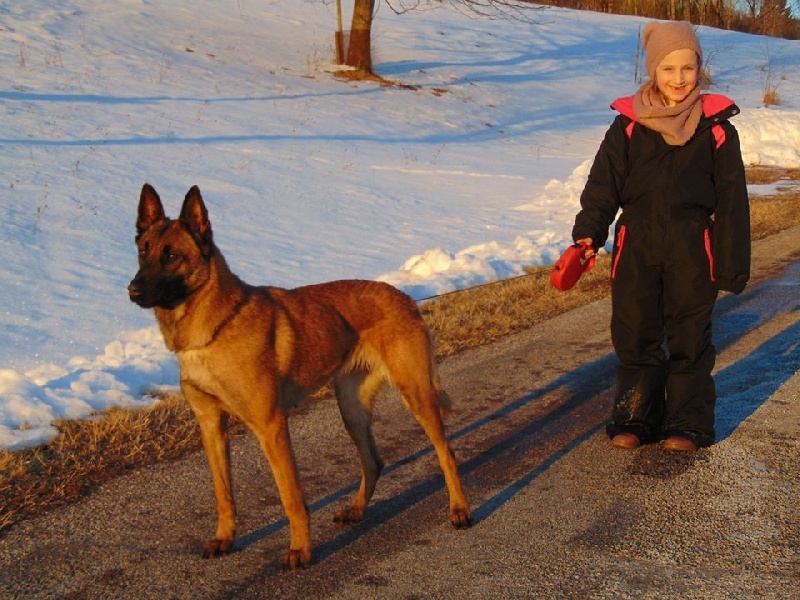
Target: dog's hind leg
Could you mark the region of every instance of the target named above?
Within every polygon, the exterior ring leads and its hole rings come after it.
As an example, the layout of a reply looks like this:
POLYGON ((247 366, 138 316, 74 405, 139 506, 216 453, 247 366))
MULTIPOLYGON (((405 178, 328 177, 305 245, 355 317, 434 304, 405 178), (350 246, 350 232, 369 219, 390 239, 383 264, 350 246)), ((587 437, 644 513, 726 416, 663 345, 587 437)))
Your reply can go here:
POLYGON ((472 523, 471 511, 462 486, 455 459, 446 438, 439 408, 436 402, 436 396, 432 386, 425 386, 429 389, 418 389, 414 391, 400 388, 401 393, 407 400, 407 404, 434 446, 440 467, 443 473, 450 500, 450 520, 453 526, 460 528, 469 527, 472 523))
POLYGON ((410 335, 398 340, 386 354, 393 359, 387 366, 391 383, 398 389, 406 405, 419 423, 432 443, 448 489, 450 505, 450 521, 456 528, 466 528, 472 524, 472 517, 468 501, 463 489, 455 458, 446 438, 441 414, 449 412, 449 398, 443 390, 439 389, 430 346, 426 334, 424 342, 410 335))
POLYGON ((334 518, 335 522, 346 524, 359 522, 363 519, 364 511, 374 492, 377 480, 383 468, 383 463, 380 458, 373 438, 371 424, 371 402, 385 380, 381 373, 357 370, 338 375, 335 384, 335 391, 338 404, 346 429, 354 442, 359 453, 362 467, 362 478, 359 490, 348 508, 338 511, 334 518))

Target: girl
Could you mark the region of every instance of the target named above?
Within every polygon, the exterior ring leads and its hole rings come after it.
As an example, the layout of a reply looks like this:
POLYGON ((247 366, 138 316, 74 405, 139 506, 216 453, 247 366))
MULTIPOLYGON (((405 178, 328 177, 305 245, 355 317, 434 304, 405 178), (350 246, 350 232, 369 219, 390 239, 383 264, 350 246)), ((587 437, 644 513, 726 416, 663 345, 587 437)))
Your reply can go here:
POLYGON ((590 172, 572 234, 574 241, 598 248, 605 246, 609 228, 619 209, 612 260, 612 340, 619 362, 613 421, 607 428, 613 447, 632 448, 661 440, 665 450, 692 451, 714 443, 715 386, 711 374, 716 355, 711 333, 711 315, 719 289, 739 294, 749 280, 750 256, 749 204, 738 135, 727 119, 739 113, 738 107, 724 96, 699 93, 702 53, 698 40, 689 22, 653 22, 646 26, 643 40, 648 81, 631 97, 617 99, 611 106, 620 113, 606 133, 590 172))

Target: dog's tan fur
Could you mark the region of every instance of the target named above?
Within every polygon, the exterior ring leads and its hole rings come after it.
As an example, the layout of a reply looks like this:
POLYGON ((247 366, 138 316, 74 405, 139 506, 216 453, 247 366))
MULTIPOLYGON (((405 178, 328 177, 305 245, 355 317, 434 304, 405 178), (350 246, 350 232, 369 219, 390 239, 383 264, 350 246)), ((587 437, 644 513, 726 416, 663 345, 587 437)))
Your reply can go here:
POLYGON ((471 525, 471 515, 452 452, 445 437, 441 416, 449 407, 449 399, 438 383, 429 333, 413 300, 387 284, 368 281, 338 281, 292 289, 249 286, 232 273, 213 241, 207 210, 196 185, 187 192, 179 220, 167 219, 158 193, 147 183, 141 193, 136 227, 140 269, 128 288, 131 300, 154 311, 168 348, 178 355, 182 391, 197 416, 214 484, 218 513, 217 535, 205 546, 205 557, 228 553, 235 535, 235 508, 232 492, 227 423, 229 414, 238 417, 254 432, 270 464, 290 527, 290 545, 281 562, 288 568, 303 566, 311 562, 310 522, 292 452, 286 418, 288 409, 332 379, 342 417, 362 459, 361 486, 350 506, 336 514, 336 520, 347 524, 361 520, 383 466, 371 433, 371 402, 383 382, 388 380, 400 391, 402 398, 432 442, 449 491, 451 523, 459 528, 471 525))

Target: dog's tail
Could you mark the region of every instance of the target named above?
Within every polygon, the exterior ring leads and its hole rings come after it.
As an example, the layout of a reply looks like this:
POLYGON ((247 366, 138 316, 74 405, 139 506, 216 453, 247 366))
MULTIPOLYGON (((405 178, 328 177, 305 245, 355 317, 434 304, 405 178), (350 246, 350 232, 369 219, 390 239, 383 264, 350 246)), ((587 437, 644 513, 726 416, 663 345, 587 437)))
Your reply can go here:
POLYGON ((432 381, 440 413, 443 419, 447 417, 452 412, 452 401, 448 393, 442 388, 438 373, 432 364, 432 381))
MULTIPOLYGON (((423 324, 427 339, 429 358, 429 373, 431 382, 442 419, 446 419, 452 411, 452 400, 448 393, 443 389, 436 364, 433 335, 431 331, 423 324)), ((419 318, 420 322, 424 323, 421 316, 419 318)))

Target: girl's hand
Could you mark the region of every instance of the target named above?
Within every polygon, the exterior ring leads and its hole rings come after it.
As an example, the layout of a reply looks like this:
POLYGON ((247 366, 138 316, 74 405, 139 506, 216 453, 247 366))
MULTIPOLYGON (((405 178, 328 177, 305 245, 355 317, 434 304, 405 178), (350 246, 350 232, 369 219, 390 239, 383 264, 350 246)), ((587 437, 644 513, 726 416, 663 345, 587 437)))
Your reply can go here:
POLYGON ((596 254, 594 247, 594 244, 592 238, 582 238, 584 239, 577 240, 576 243, 581 244, 587 246, 587 250, 585 254, 585 258, 588 258, 596 254))

